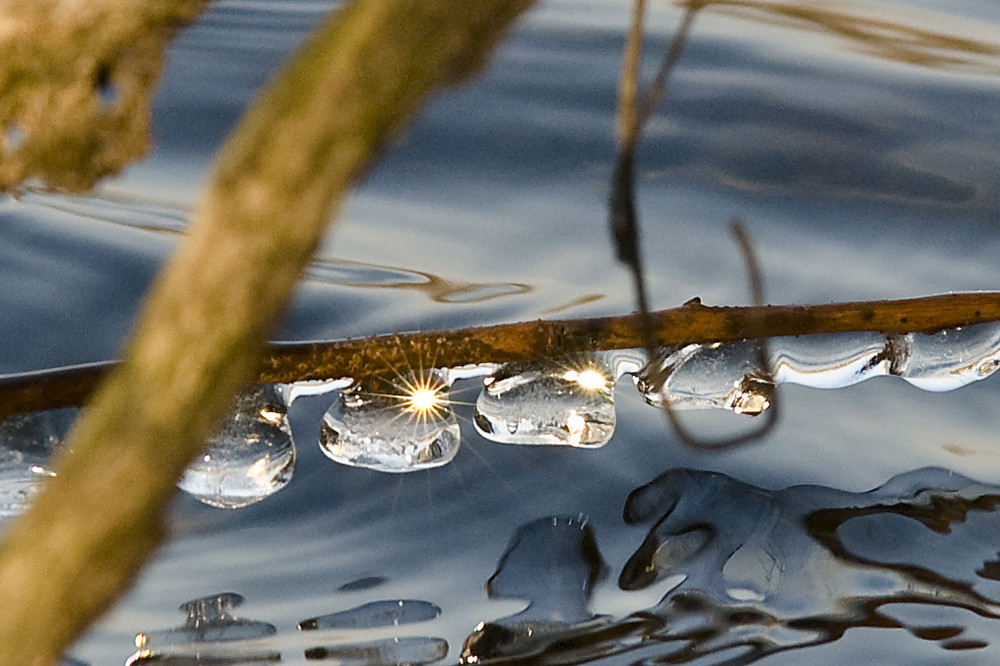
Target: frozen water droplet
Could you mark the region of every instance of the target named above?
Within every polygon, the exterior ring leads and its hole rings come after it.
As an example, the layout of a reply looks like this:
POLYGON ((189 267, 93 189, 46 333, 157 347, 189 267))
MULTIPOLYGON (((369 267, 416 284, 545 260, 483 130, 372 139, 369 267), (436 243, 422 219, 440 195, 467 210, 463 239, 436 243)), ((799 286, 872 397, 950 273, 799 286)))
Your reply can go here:
POLYGON ((411 600, 387 600, 371 602, 349 609, 301 621, 298 626, 300 630, 332 629, 347 630, 362 629, 409 624, 432 620, 440 615, 442 609, 429 601, 411 600))
POLYGON ((442 638, 419 636, 408 636, 310 648, 304 651, 304 655, 307 660, 320 660, 351 666, 392 666, 405 664, 416 666, 433 663, 445 658, 448 651, 448 643, 442 638))
POLYGON ((392 379, 370 378, 362 380, 341 392, 340 396, 323 417, 319 438, 321 448, 326 456, 342 464, 390 472, 407 472, 441 466, 453 459, 460 445, 460 429, 449 403, 447 378, 444 372, 433 370, 392 379))
POLYGON ((898 368, 906 359, 899 357, 906 352, 880 333, 851 333, 779 338, 769 339, 769 348, 773 375, 777 383, 792 383, 817 388, 829 389, 847 387, 875 376, 890 375, 890 368, 898 368))
POLYGON ((477 430, 483 437, 499 443, 537 445, 565 445, 577 447, 601 447, 613 436, 616 420, 613 395, 614 382, 610 370, 599 361, 591 359, 572 366, 551 361, 507 365, 494 372, 487 380, 476 402, 474 422, 477 430))
MULTIPOLYGON (((480 624, 466 640, 461 653, 461 663, 471 664, 509 657, 523 658, 543 653, 548 645, 558 642, 567 644, 577 637, 609 621, 609 617, 593 615, 589 605, 594 586, 608 573, 593 531, 585 518, 581 517, 549 517, 531 521, 518 529, 500 560, 497 570, 487 583, 487 594, 492 599, 527 599, 530 603, 526 609, 515 615, 480 624)), ((534 663, 529 657, 523 663, 534 663)))
POLYGON ((0 517, 14 516, 23 512, 40 489, 44 480, 54 474, 48 469, 50 457, 61 448, 78 410, 70 408, 11 415, 0 422, 0 517))
POLYGON ((148 632, 137 634, 135 638, 136 647, 146 649, 160 649, 194 643, 241 641, 266 637, 276 634, 276 628, 268 623, 237 617, 231 611, 243 602, 243 597, 235 593, 222 593, 185 602, 178 609, 188 615, 183 626, 172 629, 148 632))
POLYGON ((931 334, 913 333, 905 337, 908 350, 907 362, 899 374, 908 382, 924 390, 937 391, 952 390, 989 376, 1000 367, 1000 324, 990 323, 966 327, 947 329, 931 334))
POLYGON ((757 415, 769 407, 773 397, 774 384, 758 366, 756 342, 751 341, 727 344, 716 343, 707 345, 692 344, 678 349, 669 349, 635 376, 635 382, 646 401, 654 405, 661 405, 664 397, 668 397, 672 407, 679 409, 698 409, 715 408, 728 409, 740 414, 757 415))
POLYGON ((770 407, 774 397, 775 383, 769 379, 752 374, 748 374, 736 383, 727 400, 727 407, 737 414, 744 414, 752 416, 758 415, 770 407))
POLYGON ((281 388, 273 385, 259 385, 240 394, 236 399, 234 411, 220 433, 209 441, 209 447, 203 455, 188 467, 178 485, 183 490, 202 502, 215 507, 232 509, 246 506, 260 501, 285 487, 292 478, 296 453, 287 414, 286 403, 281 388))

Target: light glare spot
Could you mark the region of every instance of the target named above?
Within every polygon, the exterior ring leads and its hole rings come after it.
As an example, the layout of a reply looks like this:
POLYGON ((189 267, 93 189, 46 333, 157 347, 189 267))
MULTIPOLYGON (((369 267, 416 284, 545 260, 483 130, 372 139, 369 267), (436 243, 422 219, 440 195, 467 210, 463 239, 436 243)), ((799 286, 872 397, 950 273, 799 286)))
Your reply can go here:
POLYGON ((411 391, 408 400, 407 410, 412 412, 423 413, 434 410, 438 407, 441 401, 438 390, 430 387, 420 387, 411 391))
POLYGON ((586 389, 597 390, 606 388, 607 382, 604 376, 599 372, 591 368, 580 373, 576 381, 581 386, 586 389))
POLYGON ((569 435, 567 442, 570 446, 578 446, 582 439, 584 433, 587 427, 587 423, 584 417, 579 414, 574 409, 567 415, 565 427, 569 435))
POLYGON ((574 370, 568 370, 563 375, 563 379, 576 383, 583 388, 589 390, 600 390, 607 387, 607 381, 603 375, 598 371, 593 369, 587 369, 581 372, 574 370))
POLYGON ((246 474, 248 478, 257 478, 264 477, 268 472, 268 466, 269 460, 266 456, 259 459, 247 470, 246 474))
POLYGON ((273 425, 280 426, 283 418, 283 412, 278 411, 267 407, 260 409, 260 415, 262 419, 273 425))

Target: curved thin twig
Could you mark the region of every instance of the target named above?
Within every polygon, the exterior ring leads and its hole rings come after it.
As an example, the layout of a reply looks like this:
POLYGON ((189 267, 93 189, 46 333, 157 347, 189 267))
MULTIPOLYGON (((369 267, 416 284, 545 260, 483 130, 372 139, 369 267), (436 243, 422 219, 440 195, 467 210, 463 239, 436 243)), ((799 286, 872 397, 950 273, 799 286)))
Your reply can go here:
MULTIPOLYGON (((660 375, 655 378, 655 385, 662 395, 662 407, 672 428, 685 445, 700 450, 719 451, 738 447, 760 439, 770 432, 778 422, 779 406, 776 390, 770 397, 763 421, 759 427, 735 436, 709 440, 696 435, 684 425, 673 407, 665 389, 665 385, 668 377, 660 375)), ((762 276, 751 241, 743 225, 737 218, 731 221, 731 230, 740 247, 745 260, 752 301, 756 307, 764 306, 764 290, 762 276)), ((763 381, 774 388, 775 384, 770 364, 767 345, 767 337, 758 337, 756 341, 755 349, 757 366, 763 381)))

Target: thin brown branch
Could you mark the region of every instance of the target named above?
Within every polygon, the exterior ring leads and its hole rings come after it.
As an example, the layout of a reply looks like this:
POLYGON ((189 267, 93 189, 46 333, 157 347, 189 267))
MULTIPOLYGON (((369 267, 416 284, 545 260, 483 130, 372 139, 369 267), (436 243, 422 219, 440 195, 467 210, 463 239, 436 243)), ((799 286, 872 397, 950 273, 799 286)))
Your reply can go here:
POLYGON ((0 4, 0 191, 17 191, 27 183, 39 183, 44 187, 83 193, 102 178, 114 174, 145 153, 150 145, 150 108, 164 60, 164 53, 174 34, 202 11, 208 0, 178 0, 151 2, 147 0, 90 0, 74 2, 55 0, 8 0, 0 4))
POLYGON ((635 0, 630 28, 626 37, 622 73, 619 86, 617 124, 617 134, 619 150, 623 152, 630 151, 635 144, 638 129, 640 124, 637 104, 638 96, 638 72, 641 59, 644 15, 645 15, 645 0, 635 0))
MULTIPOLYGON (((388 335, 361 339, 272 345, 265 352, 263 366, 254 381, 281 383, 324 380, 378 374, 422 360, 443 367, 523 361, 580 352, 641 348, 645 346, 639 327, 640 316, 635 314, 600 318, 525 322, 454 330, 388 335)), ((1000 292, 978 292, 929 296, 920 298, 804 305, 721 307, 706 306, 695 300, 682 306, 650 313, 657 345, 667 346, 775 337, 870 331, 896 335, 1000 321, 1000 292)), ((0 415, 83 404, 102 376, 115 365, 108 363, 0 377, 0 415)))

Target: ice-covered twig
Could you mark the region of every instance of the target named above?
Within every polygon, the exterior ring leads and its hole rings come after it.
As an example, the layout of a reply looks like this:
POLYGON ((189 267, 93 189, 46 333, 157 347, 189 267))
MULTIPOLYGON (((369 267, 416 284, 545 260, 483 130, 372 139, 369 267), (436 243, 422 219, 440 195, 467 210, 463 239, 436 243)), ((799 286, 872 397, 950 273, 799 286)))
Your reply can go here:
MULTIPOLYGON (((415 367, 418 362, 444 367, 531 360, 577 352, 644 348, 637 314, 597 318, 524 322, 451 330, 396 334, 357 339, 270 345, 267 349, 256 381, 282 383, 322 380, 388 373, 395 367, 415 367)), ((707 306, 695 298, 681 306, 650 313, 656 340, 660 346, 679 346, 694 343, 731 342, 757 338, 871 331, 888 335, 925 332, 1000 320, 1000 291, 935 295, 908 299, 832 303, 815 305, 707 306)), ((109 362, 0 377, 0 415, 83 404, 99 379, 115 365, 109 362)))

